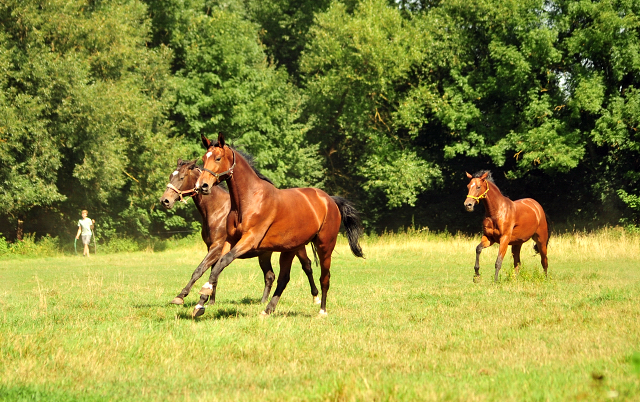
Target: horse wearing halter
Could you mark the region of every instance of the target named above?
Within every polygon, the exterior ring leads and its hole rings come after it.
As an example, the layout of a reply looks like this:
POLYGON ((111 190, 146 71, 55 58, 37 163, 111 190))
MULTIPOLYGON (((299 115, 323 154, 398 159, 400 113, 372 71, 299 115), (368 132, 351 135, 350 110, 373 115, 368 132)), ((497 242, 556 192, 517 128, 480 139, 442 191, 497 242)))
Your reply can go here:
MULTIPOLYGON (((187 202, 183 197, 183 195, 192 196, 196 194, 197 194, 197 190, 195 187, 191 189, 182 191, 177 188, 170 183, 168 183, 166 187, 172 190, 178 194, 180 198, 180 201, 186 204, 187 204, 187 202)), ((198 166, 196 169, 201 170, 198 166)))
POLYGON ((489 186, 487 184, 487 188, 485 192, 479 196, 476 196, 478 197, 468 194, 467 197, 470 198, 475 199, 479 204, 480 200, 480 199, 485 198, 489 190, 489 186))
POLYGON ((204 167, 200 168, 204 171, 208 172, 216 178, 216 183, 219 183, 232 177, 236 163, 236 158, 235 153, 233 149, 229 148, 232 152, 233 158, 233 162, 231 167, 226 171, 219 173, 214 172, 204 167), (228 173, 229 177, 221 180, 220 177, 227 175, 228 173))

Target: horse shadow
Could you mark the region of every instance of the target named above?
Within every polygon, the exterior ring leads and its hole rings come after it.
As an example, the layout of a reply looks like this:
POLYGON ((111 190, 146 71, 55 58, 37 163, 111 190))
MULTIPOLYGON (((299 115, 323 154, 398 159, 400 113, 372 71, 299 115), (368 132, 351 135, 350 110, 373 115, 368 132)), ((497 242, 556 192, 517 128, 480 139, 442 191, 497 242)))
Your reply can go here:
MULTIPOLYGON (((195 321, 220 320, 232 318, 246 317, 247 314, 238 310, 234 308, 220 308, 213 311, 195 319, 195 321)), ((191 311, 181 311, 176 313, 175 318, 178 320, 194 320, 191 311)))

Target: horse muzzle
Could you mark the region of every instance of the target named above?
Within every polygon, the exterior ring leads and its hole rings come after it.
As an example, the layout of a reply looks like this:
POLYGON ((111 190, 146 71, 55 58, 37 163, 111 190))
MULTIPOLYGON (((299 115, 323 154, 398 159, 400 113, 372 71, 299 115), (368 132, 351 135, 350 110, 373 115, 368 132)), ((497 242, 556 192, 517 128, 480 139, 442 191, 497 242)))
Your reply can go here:
POLYGON ((160 200, 161 205, 165 208, 167 209, 171 209, 173 206, 175 202, 175 200, 174 200, 169 197, 161 197, 160 200))
POLYGON ((199 192, 204 195, 208 195, 211 193, 211 189, 208 183, 204 182, 206 183, 202 183, 200 187, 198 189, 199 192))
POLYGON ((465 208, 468 212, 472 212, 474 209, 476 203, 474 200, 466 199, 464 203, 465 208))

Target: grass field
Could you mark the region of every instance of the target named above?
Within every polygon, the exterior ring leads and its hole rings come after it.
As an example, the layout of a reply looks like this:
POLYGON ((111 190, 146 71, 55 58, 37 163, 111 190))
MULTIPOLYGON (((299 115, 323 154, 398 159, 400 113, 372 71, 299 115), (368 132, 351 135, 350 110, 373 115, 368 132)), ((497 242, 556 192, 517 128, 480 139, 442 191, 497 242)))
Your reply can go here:
POLYGON ((472 283, 476 239, 419 233, 368 238, 362 241, 367 260, 355 259, 342 239, 334 256, 327 317, 319 317, 302 271, 294 264, 292 279, 274 315, 260 319, 263 281, 256 260, 236 261, 221 274, 216 304, 195 322, 190 315, 203 280, 199 281, 183 307, 167 304, 184 285, 205 251, 201 245, 163 252, 99 255, 93 258, 62 256, 49 258, 0 260, 0 400, 89 401, 114 400, 201 401, 255 400, 274 401, 442 401, 640 401, 640 239, 614 229, 599 233, 554 236, 549 244, 550 276, 546 280, 530 242, 523 247, 523 268, 516 278, 508 257, 497 284, 492 281, 497 246, 484 251, 481 261, 482 282, 472 283))

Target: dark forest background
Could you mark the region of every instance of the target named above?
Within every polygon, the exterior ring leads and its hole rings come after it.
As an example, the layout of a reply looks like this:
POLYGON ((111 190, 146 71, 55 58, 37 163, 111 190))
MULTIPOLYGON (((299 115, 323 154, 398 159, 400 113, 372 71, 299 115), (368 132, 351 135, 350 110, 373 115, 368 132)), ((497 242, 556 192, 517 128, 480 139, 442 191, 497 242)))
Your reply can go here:
POLYGON ((618 224, 633 230, 640 224, 640 8, 638 0, 418 0, 414 1, 242 0, 217 1, 197 0, 0 0, 0 234, 12 241, 22 232, 73 238, 82 209, 88 209, 100 239, 164 237, 198 231, 198 216, 192 202, 166 212, 157 203, 179 158, 194 159, 201 157, 200 134, 213 137, 222 131, 234 146, 253 154, 258 168, 280 187, 316 186, 354 201, 371 233, 413 226, 438 231, 478 233, 481 219, 463 211, 467 180, 464 171, 492 170, 497 185, 513 199, 532 196, 548 211, 555 230, 589 229, 618 224))

